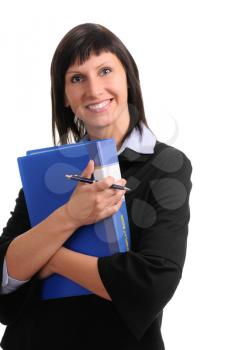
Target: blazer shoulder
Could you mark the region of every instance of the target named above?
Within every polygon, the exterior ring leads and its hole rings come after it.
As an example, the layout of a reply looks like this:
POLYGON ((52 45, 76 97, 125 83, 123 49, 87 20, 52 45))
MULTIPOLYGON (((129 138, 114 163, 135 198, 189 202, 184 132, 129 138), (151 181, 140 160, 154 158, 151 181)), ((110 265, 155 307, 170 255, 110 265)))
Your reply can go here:
POLYGON ((185 152, 173 146, 167 144, 158 140, 157 140, 155 145, 152 164, 157 168, 166 172, 171 172, 169 173, 175 172, 181 169, 184 169, 191 173, 192 171, 192 165, 191 161, 185 152))

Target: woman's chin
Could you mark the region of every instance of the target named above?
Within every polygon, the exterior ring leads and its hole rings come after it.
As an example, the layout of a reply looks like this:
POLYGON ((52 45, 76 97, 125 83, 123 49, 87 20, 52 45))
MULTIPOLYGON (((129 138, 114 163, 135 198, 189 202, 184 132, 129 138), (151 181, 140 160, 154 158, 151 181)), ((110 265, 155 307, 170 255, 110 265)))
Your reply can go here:
POLYGON ((107 118, 101 117, 103 118, 96 118, 99 120, 95 120, 94 123, 90 123, 89 126, 89 128, 99 130, 106 128, 112 128, 112 127, 114 123, 114 119, 113 121, 112 119, 108 117, 107 118))

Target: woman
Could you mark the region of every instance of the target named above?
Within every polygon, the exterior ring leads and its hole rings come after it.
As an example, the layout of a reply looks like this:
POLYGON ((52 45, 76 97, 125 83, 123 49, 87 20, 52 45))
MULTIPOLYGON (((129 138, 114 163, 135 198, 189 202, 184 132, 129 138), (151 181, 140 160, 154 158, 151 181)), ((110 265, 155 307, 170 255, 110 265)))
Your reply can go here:
MULTIPOLYGON (((1 237, 0 253, 3 276, 1 280, 0 312, 1 322, 7 326, 1 344, 4 349, 91 349, 98 346, 102 349, 164 349, 161 331, 161 325, 163 309, 174 293, 180 280, 185 259, 189 217, 189 197, 192 185, 190 178, 192 170, 191 163, 184 153, 157 140, 148 127, 145 117, 137 67, 131 55, 119 39, 102 25, 87 23, 76 27, 66 34, 56 49, 51 66, 53 138, 56 144, 56 130, 59 136, 59 143, 64 144, 72 140, 114 138, 117 148, 122 178, 116 182, 133 188, 130 192, 114 190, 109 187, 117 180, 110 176, 94 184, 78 184, 69 201, 34 228, 30 226, 23 190, 19 194, 14 211, 5 228, 1 237), (115 213, 120 208, 123 195, 125 195, 130 226, 132 245, 129 252, 98 258, 71 251, 62 246, 75 230, 83 225, 94 223, 115 213), (69 278, 90 290, 93 294, 42 301, 40 295, 42 280, 55 272, 69 278)), ((82 175, 90 178, 94 170, 94 162, 90 161, 82 175)))

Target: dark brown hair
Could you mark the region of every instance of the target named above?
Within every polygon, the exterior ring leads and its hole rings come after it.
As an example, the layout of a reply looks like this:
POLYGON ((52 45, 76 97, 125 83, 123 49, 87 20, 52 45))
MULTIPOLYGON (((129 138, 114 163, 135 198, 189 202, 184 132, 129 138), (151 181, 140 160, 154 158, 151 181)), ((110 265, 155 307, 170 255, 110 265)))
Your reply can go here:
POLYGON ((52 131, 54 144, 57 144, 56 139, 56 129, 59 136, 58 144, 65 144, 70 142, 72 136, 75 141, 79 141, 85 135, 86 131, 83 122, 78 119, 78 123, 74 122, 75 115, 70 107, 66 107, 64 97, 65 74, 69 67, 74 64, 77 59, 80 65, 87 60, 92 53, 99 55, 102 51, 110 52, 116 55, 121 62, 125 70, 127 76, 128 92, 128 105, 130 116, 130 124, 126 134, 122 141, 129 135, 134 127, 138 128, 141 134, 141 120, 147 127, 147 122, 145 116, 141 89, 140 86, 139 75, 136 63, 130 53, 118 37, 114 35, 111 31, 101 25, 92 23, 86 23, 77 26, 70 30, 63 38, 59 44, 54 54, 51 65, 51 88, 52 110, 52 131))

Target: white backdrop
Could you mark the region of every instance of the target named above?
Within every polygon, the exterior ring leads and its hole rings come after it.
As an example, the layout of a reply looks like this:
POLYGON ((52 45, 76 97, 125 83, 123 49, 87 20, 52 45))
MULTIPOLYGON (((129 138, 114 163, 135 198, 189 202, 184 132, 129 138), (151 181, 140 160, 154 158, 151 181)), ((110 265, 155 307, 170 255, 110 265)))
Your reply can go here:
MULTIPOLYGON (((82 2, 69 0, 63 1, 38 2, 32 1, 8 1, 0 5, 0 96, 1 100, 0 109, 1 126, 0 147, 1 162, 0 181, 1 210, 0 223, 1 229, 5 226, 21 186, 16 159, 30 149, 52 145, 51 130, 50 85, 50 64, 53 53, 59 41, 68 30, 80 23, 91 22, 103 24, 119 36, 131 52, 139 68, 147 119, 151 128, 160 140, 180 149, 190 158, 193 168, 191 202, 191 217, 189 229, 188 252, 181 282, 174 296, 165 309, 162 330, 167 350, 232 349, 231 328, 231 298, 232 292, 230 284, 231 248, 231 167, 230 140, 232 112, 232 54, 231 39, 232 27, 230 1, 183 0, 149 1, 144 2, 103 0, 82 2)), ((0 325, 0 337, 5 327, 0 325)))

